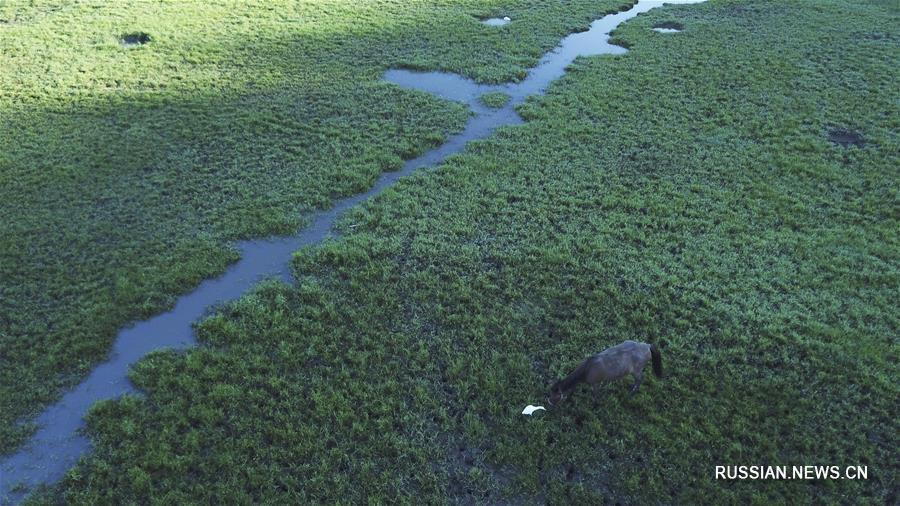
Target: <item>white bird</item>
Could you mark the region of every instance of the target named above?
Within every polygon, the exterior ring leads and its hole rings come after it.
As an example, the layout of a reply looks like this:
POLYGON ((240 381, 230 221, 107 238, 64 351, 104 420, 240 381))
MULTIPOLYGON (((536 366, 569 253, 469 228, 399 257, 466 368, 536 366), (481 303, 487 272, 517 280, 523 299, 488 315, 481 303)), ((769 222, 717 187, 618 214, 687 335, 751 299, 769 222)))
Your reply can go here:
POLYGON ((511 21, 511 18, 507 16, 506 16, 502 19, 505 21, 511 21))
POLYGON ((535 411, 540 410, 545 410, 547 409, 541 406, 527 405, 521 414, 526 415, 532 415, 535 411))

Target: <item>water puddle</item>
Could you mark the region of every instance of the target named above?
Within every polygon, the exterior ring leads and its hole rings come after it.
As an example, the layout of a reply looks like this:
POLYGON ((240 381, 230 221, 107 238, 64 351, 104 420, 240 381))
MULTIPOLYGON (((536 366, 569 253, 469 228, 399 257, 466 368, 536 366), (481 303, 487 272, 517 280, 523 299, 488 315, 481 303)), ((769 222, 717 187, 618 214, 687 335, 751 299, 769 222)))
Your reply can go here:
POLYGON ((679 23, 673 22, 665 22, 654 25, 652 30, 659 33, 677 33, 682 31, 684 26, 679 23))
POLYGON ((494 27, 507 25, 511 22, 511 18, 507 17, 503 17, 501 18, 489 18, 481 20, 481 23, 488 26, 494 26, 494 27))
POLYGON ((479 84, 469 79, 456 74, 441 72, 430 72, 414 71, 403 69, 390 69, 382 77, 387 81, 408 89, 413 89, 426 92, 447 100, 462 102, 471 106, 477 103, 478 96, 495 90, 495 86, 479 84))
POLYGON ((149 43, 153 39, 149 34, 142 32, 134 32, 136 33, 127 34, 122 37, 121 42, 122 46, 130 47, 142 45, 149 43))
MULTIPOLYGON (((304 246, 320 243, 332 234, 332 225, 343 212, 377 195, 400 179, 421 168, 435 166, 451 155, 460 152, 469 141, 487 137, 499 127, 522 123, 514 108, 529 96, 543 93, 551 82, 563 75, 566 68, 579 56, 626 53, 626 49, 609 43, 609 32, 626 20, 663 4, 657 0, 642 0, 629 10, 606 16, 592 23, 589 30, 565 37, 555 49, 545 55, 522 82, 491 86, 479 84, 454 74, 393 69, 384 74, 385 80, 405 88, 427 92, 443 98, 468 104, 473 112, 464 130, 448 139, 443 145, 405 163, 401 170, 382 174, 374 186, 366 192, 336 201, 331 209, 314 213, 309 226, 296 236, 239 242, 236 246, 241 251, 241 260, 232 266, 220 277, 203 282, 193 291, 179 298, 173 310, 123 329, 117 336, 109 361, 98 366, 87 379, 43 412, 35 421, 39 428, 23 449, 0 462, 0 501, 20 502, 32 486, 56 483, 90 448, 89 440, 79 431, 84 427, 83 416, 95 402, 137 392, 126 377, 131 366, 152 351, 165 348, 180 350, 197 345, 191 324, 207 313, 209 307, 236 299, 262 280, 273 277, 291 282, 289 266, 293 252, 304 246), (504 106, 494 109, 487 107, 478 98, 490 92, 502 92, 510 97, 504 106)), ((704 0, 666 0, 666 3, 697 3, 704 0)))
POLYGON ((857 132, 856 132, 841 128, 833 128, 828 133, 828 141, 846 148, 850 146, 865 147, 866 142, 863 136, 857 132))

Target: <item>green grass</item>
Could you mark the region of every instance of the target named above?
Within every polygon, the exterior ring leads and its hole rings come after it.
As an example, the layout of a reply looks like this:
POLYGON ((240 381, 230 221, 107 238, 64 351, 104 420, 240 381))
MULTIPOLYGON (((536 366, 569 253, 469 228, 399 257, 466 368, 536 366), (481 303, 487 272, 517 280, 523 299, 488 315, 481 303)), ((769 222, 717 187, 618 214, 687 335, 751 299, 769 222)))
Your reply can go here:
POLYGON ((381 73, 390 66, 452 70, 489 83, 518 78, 565 34, 585 27, 592 19, 619 6, 623 0, 536 3, 523 0, 466 0, 438 3, 422 0, 370 0, 123 2, 55 0, 0 1, 0 285, 0 454, 18 448, 31 428, 26 422, 105 358, 115 333, 130 321, 158 313, 201 280, 220 272, 237 257, 228 240, 292 232, 303 226, 305 214, 328 205, 333 198, 366 190, 382 171, 397 169, 405 159, 437 144, 467 121, 464 107, 380 82, 381 73), (520 22, 501 33, 479 24, 478 17, 498 9, 515 13, 520 22), (122 37, 143 32, 151 37, 147 44, 124 47, 122 37))
POLYGON ((900 164, 897 14, 878 4, 819 1, 800 2, 726 1, 657 10, 627 23, 614 34, 632 49, 625 56, 582 59, 547 94, 520 107, 527 124, 502 130, 434 170, 419 173, 343 218, 343 238, 297 252, 294 263, 298 286, 268 283, 199 324, 202 347, 185 353, 158 352, 139 363, 131 376, 147 395, 97 404, 88 420, 96 451, 44 498, 83 503, 499 502, 720 504, 895 503, 899 422, 897 403, 900 252, 897 168, 900 164), (667 377, 648 379, 634 398, 623 383, 604 385, 596 396, 584 388, 557 410, 527 418, 519 414, 524 404, 541 402, 548 385, 588 355, 628 338, 659 344, 667 377), (868 481, 714 481, 715 464, 867 465, 868 481), (833 125, 862 132, 867 147, 838 147, 825 140, 833 125), (684 25, 680 34, 660 35, 649 28, 666 20, 684 25))
POLYGON ((510 96, 503 92, 490 92, 483 95, 478 99, 486 106, 492 108, 501 108, 505 106, 510 100, 510 96))

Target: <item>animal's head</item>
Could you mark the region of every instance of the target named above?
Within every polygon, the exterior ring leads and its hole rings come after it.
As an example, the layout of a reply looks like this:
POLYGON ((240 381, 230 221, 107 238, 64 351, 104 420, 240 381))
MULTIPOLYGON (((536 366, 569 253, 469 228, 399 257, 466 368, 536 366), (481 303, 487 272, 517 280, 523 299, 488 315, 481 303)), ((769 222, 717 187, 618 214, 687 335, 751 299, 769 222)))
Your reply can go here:
POLYGON ((550 406, 554 406, 564 400, 566 396, 566 392, 562 389, 561 382, 558 381, 551 387, 549 395, 547 398, 547 402, 550 406))

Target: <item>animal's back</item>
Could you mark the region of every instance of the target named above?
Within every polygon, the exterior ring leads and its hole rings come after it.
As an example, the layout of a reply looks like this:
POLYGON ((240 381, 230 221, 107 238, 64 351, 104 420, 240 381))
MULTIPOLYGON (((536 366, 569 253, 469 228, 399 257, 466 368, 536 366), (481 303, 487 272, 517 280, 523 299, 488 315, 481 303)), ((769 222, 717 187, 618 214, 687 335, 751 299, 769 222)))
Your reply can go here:
POLYGON ((644 365, 650 357, 650 347, 647 343, 642 343, 631 340, 627 340, 619 344, 611 347, 594 356, 592 360, 601 366, 595 369, 594 374, 599 375, 606 379, 615 379, 642 369, 644 365))
POLYGON ((626 353, 638 354, 649 353, 650 351, 650 345, 632 340, 626 340, 621 343, 607 349, 600 353, 600 355, 606 354, 608 353, 612 355, 626 353))

